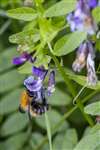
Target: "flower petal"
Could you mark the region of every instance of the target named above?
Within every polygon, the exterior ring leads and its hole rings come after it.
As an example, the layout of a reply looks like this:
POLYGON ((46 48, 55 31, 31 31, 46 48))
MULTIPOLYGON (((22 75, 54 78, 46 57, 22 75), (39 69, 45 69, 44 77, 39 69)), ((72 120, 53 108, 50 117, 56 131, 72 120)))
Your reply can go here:
POLYGON ((41 89, 42 85, 42 80, 41 79, 35 80, 33 76, 29 76, 28 78, 24 80, 24 84, 28 90, 32 92, 32 91, 36 92, 34 91, 39 91, 41 89))
POLYGON ((50 74, 48 83, 48 87, 47 92, 48 90, 48 96, 50 96, 55 90, 55 71, 51 71, 50 74))
POLYGON ((19 57, 14 57, 12 61, 13 64, 15 65, 19 65, 23 64, 26 60, 25 58, 19 57))
POLYGON ((87 76, 87 81, 88 85, 90 85, 95 86, 97 82, 97 78, 95 70, 94 61, 89 57, 91 56, 88 56, 87 63, 87 73, 88 71, 87 76))
POLYGON ((95 8, 98 4, 98 0, 88 0, 88 4, 90 8, 91 9, 95 8))
POLYGON ((33 65, 32 71, 34 75, 38 77, 42 80, 44 80, 45 77, 48 71, 49 70, 46 70, 42 68, 38 68, 34 66, 33 65))
POLYGON ((29 60, 33 61, 31 60, 32 58, 32 56, 26 52, 23 52, 21 55, 21 56, 13 58, 13 59, 12 63, 16 65, 20 65, 24 63, 25 61, 29 60))

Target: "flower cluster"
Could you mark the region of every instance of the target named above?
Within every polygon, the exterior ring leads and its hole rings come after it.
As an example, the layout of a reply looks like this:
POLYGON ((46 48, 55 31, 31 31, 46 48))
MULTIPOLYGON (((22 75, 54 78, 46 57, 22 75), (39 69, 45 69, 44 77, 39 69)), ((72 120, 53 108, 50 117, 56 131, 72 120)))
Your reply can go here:
POLYGON ((24 84, 26 88, 26 89, 28 92, 28 96, 31 97, 32 97, 31 103, 30 104, 31 108, 30 112, 31 110, 31 116, 34 116, 34 114, 36 115, 40 115, 44 113, 44 112, 48 110, 48 105, 46 97, 48 96, 52 96, 50 95, 54 92, 55 88, 55 72, 53 71, 50 72, 49 77, 48 83, 48 87, 44 86, 44 81, 48 73, 48 70, 45 70, 42 66, 41 68, 33 67, 32 70, 34 76, 29 76, 26 80, 25 78, 24 84))
POLYGON ((42 114, 46 111, 48 110, 48 105, 46 97, 49 96, 53 95, 52 94, 55 90, 55 71, 53 70, 49 72, 49 70, 46 70, 43 66, 39 67, 35 67, 34 64, 34 63, 37 59, 32 56, 34 54, 28 54, 27 52, 23 52, 19 57, 14 57, 12 62, 16 65, 21 65, 27 61, 28 61, 33 64, 32 71, 32 75, 25 79, 24 81, 24 85, 26 89, 26 94, 23 94, 21 101, 20 107, 19 108, 20 112, 29 112, 30 116, 34 116, 42 114), (44 85, 44 81, 46 77, 49 73, 48 86, 46 86, 44 85), (30 110, 28 110, 28 106, 30 106, 30 110))
POLYGON ((44 81, 48 73, 48 70, 45 70, 45 69, 41 67, 42 68, 38 68, 33 66, 32 71, 34 76, 29 76, 26 80, 25 78, 24 84, 27 90, 30 91, 31 95, 33 92, 36 96, 37 94, 36 99, 37 100, 41 100, 42 98, 41 96, 43 91, 45 90, 45 91, 48 96, 52 96, 50 95, 54 92, 55 88, 55 72, 53 71, 51 71, 49 75, 48 86, 49 87, 45 88, 44 83, 44 81))
POLYGON ((94 20, 93 19, 92 15, 91 14, 91 10, 97 6, 98 4, 97 0, 91 0, 93 1, 89 0, 78 0, 77 3, 75 11, 71 13, 67 16, 67 20, 70 25, 71 30, 72 32, 76 30, 88 32, 87 33, 90 35, 96 34, 95 33, 97 30, 97 26, 94 20))
POLYGON ((37 58, 32 58, 32 54, 28 54, 28 53, 24 51, 19 57, 14 57, 12 61, 13 64, 15 65, 19 65, 23 64, 27 61, 30 61, 32 64, 36 59, 37 58))
POLYGON ((25 62, 30 61, 28 62, 32 63, 32 75, 25 79, 24 81, 24 85, 26 89, 25 95, 24 93, 21 99, 22 102, 21 103, 19 109, 22 112, 30 112, 30 115, 33 116, 42 114, 46 111, 48 110, 48 106, 46 97, 49 96, 53 95, 52 94, 55 90, 55 71, 53 70, 49 71, 49 68, 48 70, 43 67, 45 66, 36 67, 34 66, 34 62, 38 60, 36 59, 38 58, 34 57, 34 53, 30 53, 30 54, 25 51, 24 52, 23 51, 19 57, 14 57, 12 61, 13 64, 16 65, 23 65, 25 62), (48 80, 48 85, 46 86, 45 87, 44 82, 45 78, 49 75, 48 80), (28 105, 30 105, 31 110, 28 110, 28 105))
MULTIPOLYGON (((100 5, 99 4, 98 0, 78 0, 77 2, 75 11, 71 12, 67 17, 67 20, 70 26, 72 32, 77 31, 86 32, 88 36, 86 37, 88 37, 95 34, 96 33, 98 29, 97 25, 92 16, 91 10, 92 11, 96 6, 100 5)), ((92 40, 87 39, 87 40, 83 42, 80 46, 77 51, 76 58, 72 66, 72 67, 75 72, 80 72, 86 65, 87 71, 87 81, 89 85, 95 85, 97 83, 97 79, 95 69, 95 65, 94 61, 95 55, 93 44, 91 41, 92 40)))

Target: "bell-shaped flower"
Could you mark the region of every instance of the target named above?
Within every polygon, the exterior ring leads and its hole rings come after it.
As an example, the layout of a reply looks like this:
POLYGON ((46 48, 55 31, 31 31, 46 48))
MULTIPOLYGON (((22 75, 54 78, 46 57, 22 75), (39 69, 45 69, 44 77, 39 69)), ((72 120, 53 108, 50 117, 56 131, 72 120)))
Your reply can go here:
POLYGON ((27 89, 31 92, 35 92, 40 90, 42 86, 42 80, 38 78, 36 81, 33 76, 29 76, 28 78, 24 80, 24 84, 27 89))
POLYGON ((42 67, 38 67, 40 68, 33 66, 32 71, 33 75, 34 75, 42 80, 44 80, 48 72, 48 70, 47 70, 42 67))

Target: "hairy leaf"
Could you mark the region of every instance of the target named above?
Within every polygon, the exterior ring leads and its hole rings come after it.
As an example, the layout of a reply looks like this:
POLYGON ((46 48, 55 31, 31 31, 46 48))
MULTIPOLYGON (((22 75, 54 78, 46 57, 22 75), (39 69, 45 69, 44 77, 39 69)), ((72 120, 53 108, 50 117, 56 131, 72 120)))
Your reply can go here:
POLYGON ((1 130, 1 134, 2 136, 6 136, 11 135, 24 129, 27 125, 29 121, 28 118, 28 116, 20 114, 21 113, 16 113, 14 114, 7 118, 7 119, 2 126, 1 130))
POLYGON ((20 8, 12 9, 7 12, 7 15, 12 18, 20 20, 29 21, 34 20, 37 16, 36 11, 34 9, 27 7, 22 7, 20 8))
POLYGON ((52 17, 65 15, 74 10, 75 6, 75 2, 76 3, 74 0, 70 0, 69 2, 69 0, 65 1, 64 0, 55 4, 49 8, 48 8, 44 14, 45 17, 52 17))
POLYGON ((98 22, 100 22, 100 7, 99 6, 97 7, 95 9, 94 8, 92 12, 94 19, 98 22))
POLYGON ((0 114, 3 115, 8 114, 18 109, 19 104, 20 96, 22 89, 17 89, 15 90, 10 93, 9 93, 1 99, 0 104, 0 114))
POLYGON ((100 115, 100 102, 97 102, 90 104, 85 107, 84 110, 86 113, 93 115, 100 115))
POLYGON ((57 41, 54 47, 54 54, 57 56, 61 56, 66 55, 70 53, 76 49, 86 38, 86 33, 84 32, 85 33, 81 32, 77 32, 79 31, 72 33, 67 35, 63 37, 59 40, 57 41))

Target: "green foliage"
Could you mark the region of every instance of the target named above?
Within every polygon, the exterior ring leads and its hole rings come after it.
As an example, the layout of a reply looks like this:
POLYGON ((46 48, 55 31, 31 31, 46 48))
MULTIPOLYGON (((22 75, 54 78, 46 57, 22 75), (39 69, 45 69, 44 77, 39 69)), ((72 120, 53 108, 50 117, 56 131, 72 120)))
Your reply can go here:
POLYGON ((7 119, 4 123, 1 129, 1 136, 6 136, 11 135, 15 133, 20 131, 26 127, 29 121, 28 116, 23 116, 19 113, 16 113, 12 115, 8 118, 7 119))
POLYGON ((20 97, 20 95, 22 91, 23 90, 19 88, 17 89, 16 89, 2 98, 0 101, 0 115, 4 115, 8 114, 17 110, 18 108, 20 97))
POLYGON ((16 70, 12 70, 12 71, 6 73, 0 76, 0 92, 5 92, 12 89, 17 87, 21 84, 23 79, 24 79, 24 76, 19 76, 18 72, 16 70))
POLYGON ((22 147, 28 139, 28 135, 29 136, 27 132, 25 133, 21 132, 23 133, 19 133, 11 137, 4 143, 2 143, 2 147, 0 147, 4 150, 17 150, 22 148, 22 147))
POLYGON ((100 88, 100 82, 99 80, 95 86, 92 86, 86 85, 86 76, 81 75, 77 75, 71 71, 69 73, 69 70, 65 70, 66 72, 66 74, 68 77, 69 78, 77 83, 82 86, 86 86, 88 88, 95 90, 99 90, 100 88))
POLYGON ((81 43, 86 39, 86 33, 85 33, 76 32, 72 33, 63 37, 59 40, 57 42, 55 45, 54 50, 54 54, 58 56, 66 55, 70 53, 76 49, 80 44, 81 43))
POLYGON ((65 15, 74 10, 75 6, 75 1, 74 0, 66 1, 63 0, 63 1, 57 3, 49 8, 48 8, 44 14, 45 17, 52 17, 65 15))
POLYGON ((73 149, 77 143, 78 139, 76 130, 74 129, 70 129, 68 130, 64 131, 66 132, 61 133, 56 136, 54 141, 53 144, 54 145, 53 148, 55 150, 66 150, 64 149, 69 150, 73 150, 73 149))
MULTIPOLYGON (((78 48, 81 43, 87 39, 87 35, 85 32, 75 32, 71 33, 68 26, 66 19, 66 15, 71 12, 75 9, 76 1, 74 0, 31 0, 0 0, 0 69, 0 150, 49 150, 49 146, 54 150, 100 150, 100 124, 96 124, 95 120, 95 116, 100 115, 100 101, 95 102, 95 98, 99 100, 100 95, 97 95, 100 90, 99 71, 100 73, 99 60, 99 54, 96 58, 96 65, 98 76, 98 82, 96 86, 86 86, 85 92, 80 94, 80 88, 86 85, 86 77, 83 70, 82 75, 73 73, 69 67, 71 68, 72 62, 74 55, 74 51, 78 48), (33 64, 28 61, 19 67, 13 66, 12 62, 12 58, 20 55, 18 51, 21 53, 26 50, 29 53, 34 52, 33 57, 37 58, 35 62, 34 61, 34 66, 41 66, 41 63, 48 70, 48 63, 51 68, 56 70, 56 84, 55 91, 51 97, 46 97, 50 107, 49 111, 44 115, 35 117, 30 121, 27 114, 19 114, 18 109, 20 102, 20 97, 21 93, 24 89, 23 85, 23 81, 27 75, 32 74, 32 68, 33 64), (78 93, 79 95, 76 100, 77 104, 74 106, 72 102, 78 93), (9 41, 13 44, 17 44, 17 48, 12 46, 8 41, 8 35, 9 37, 9 41), (83 103, 89 101, 94 102, 87 105, 83 103), (33 4, 28 8, 29 3, 33 4), (88 126, 89 123, 93 127, 88 126), (25 7, 26 2, 28 5, 25 7), (88 113, 91 117, 87 115, 88 113)), ((98 24, 100 21, 100 7, 96 7, 92 12, 93 17, 98 24)), ((96 39, 96 36, 88 37, 96 42, 95 47, 99 53, 100 46, 100 39, 98 33, 98 39, 96 39)))
POLYGON ((16 19, 27 21, 30 21, 36 18, 37 16, 37 15, 34 9, 26 7, 22 7, 20 8, 12 9, 7 12, 7 14, 8 16, 13 18, 16 19))
POLYGON ((98 115, 99 117, 100 113, 100 102, 98 102, 100 101, 93 103, 86 106, 84 109, 85 112, 92 115, 98 115))
POLYGON ((9 41, 12 43, 18 43, 16 44, 26 43, 24 44, 28 43, 26 44, 31 44, 31 42, 35 42, 34 43, 38 41, 40 38, 39 32, 40 31, 36 30, 32 29, 34 30, 26 30, 22 32, 15 34, 9 37, 9 41))
POLYGON ((70 104, 71 100, 70 94, 69 96, 66 89, 64 89, 64 85, 65 85, 62 81, 62 83, 57 82, 59 83, 57 85, 59 86, 56 86, 56 90, 48 100, 51 105, 60 106, 62 106, 70 104))
MULTIPOLYGON (((50 110, 49 112, 48 110, 48 114, 47 112, 50 123, 51 127, 51 132, 57 122, 59 122, 61 118, 61 114, 55 110, 50 110), (56 115, 56 120, 55 118, 56 115)), ((35 120, 38 125, 44 129, 46 129, 46 126, 44 122, 45 122, 45 116, 43 116, 45 115, 41 116, 37 118, 35 119, 37 120, 35 120)), ((63 127, 68 127, 68 123, 66 122, 64 122, 62 126, 62 127, 59 128, 59 130, 63 130, 65 128, 63 127)))
POLYGON ((93 16, 97 22, 100 22, 100 7, 96 7, 93 11, 92 15, 93 13, 93 16))
MULTIPOLYGON (((92 133, 88 134, 84 137, 83 138, 77 145, 74 149, 75 150, 85 149, 90 150, 95 150, 100 144, 99 140, 97 139, 100 139, 100 128, 98 130, 92 133)), ((98 126, 100 127, 100 125, 98 126)), ((91 130, 92 130, 92 129, 91 128, 91 130)))
POLYGON ((0 61, 1 59, 0 64, 0 72, 2 72, 7 69, 13 66, 12 61, 11 61, 14 56, 18 54, 17 53, 15 47, 12 47, 8 48, 0 54, 0 61))

